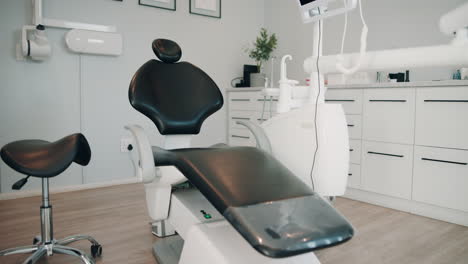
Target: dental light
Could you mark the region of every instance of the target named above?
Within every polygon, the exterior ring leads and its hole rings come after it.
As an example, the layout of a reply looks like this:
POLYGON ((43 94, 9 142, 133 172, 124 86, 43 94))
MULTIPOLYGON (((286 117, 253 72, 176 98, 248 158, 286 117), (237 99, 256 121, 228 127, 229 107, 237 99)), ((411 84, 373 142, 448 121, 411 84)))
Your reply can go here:
POLYGON ((336 0, 297 0, 302 18, 303 22, 306 23, 316 22, 316 21, 344 13, 345 13, 355 8, 358 0, 345 0, 344 6, 340 8, 329 9, 329 4, 336 0))

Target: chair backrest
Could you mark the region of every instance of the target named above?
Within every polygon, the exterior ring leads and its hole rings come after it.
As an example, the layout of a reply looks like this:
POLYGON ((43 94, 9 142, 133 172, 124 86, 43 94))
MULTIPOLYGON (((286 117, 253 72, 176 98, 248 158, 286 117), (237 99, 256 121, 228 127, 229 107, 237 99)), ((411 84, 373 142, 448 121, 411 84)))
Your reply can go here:
POLYGON ((184 134, 198 134, 204 120, 223 106, 223 97, 218 87, 212 79, 203 71, 197 67, 187 62, 176 63, 181 57, 182 53, 178 44, 170 40, 162 39, 155 39, 152 44, 153 51, 161 61, 155 60, 150 60, 140 67, 133 77, 129 89, 129 99, 132 106, 153 121, 161 134, 165 135, 184 134))

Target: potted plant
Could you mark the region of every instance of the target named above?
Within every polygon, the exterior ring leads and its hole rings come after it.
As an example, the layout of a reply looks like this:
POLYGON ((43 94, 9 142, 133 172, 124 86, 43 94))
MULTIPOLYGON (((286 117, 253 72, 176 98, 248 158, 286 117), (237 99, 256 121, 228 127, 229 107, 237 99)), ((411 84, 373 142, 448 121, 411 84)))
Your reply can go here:
POLYGON ((277 39, 275 33, 269 35, 265 28, 261 28, 260 34, 256 39, 254 43, 254 49, 247 49, 246 52, 248 52, 250 58, 255 59, 258 69, 258 73, 251 74, 251 86, 262 86, 265 81, 265 76, 261 73, 263 64, 265 61, 269 60, 272 53, 277 47, 277 39))

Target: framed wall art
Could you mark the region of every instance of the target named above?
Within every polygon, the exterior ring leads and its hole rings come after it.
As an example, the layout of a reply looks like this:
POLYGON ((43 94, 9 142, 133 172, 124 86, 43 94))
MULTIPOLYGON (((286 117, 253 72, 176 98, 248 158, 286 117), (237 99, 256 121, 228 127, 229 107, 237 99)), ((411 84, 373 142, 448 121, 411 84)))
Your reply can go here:
POLYGON ((190 0, 190 4, 189 13, 199 15, 217 18, 221 18, 221 0, 190 0))
POLYGON ((139 0, 139 4, 144 6, 148 6, 158 8, 175 11, 176 9, 176 0, 139 0))

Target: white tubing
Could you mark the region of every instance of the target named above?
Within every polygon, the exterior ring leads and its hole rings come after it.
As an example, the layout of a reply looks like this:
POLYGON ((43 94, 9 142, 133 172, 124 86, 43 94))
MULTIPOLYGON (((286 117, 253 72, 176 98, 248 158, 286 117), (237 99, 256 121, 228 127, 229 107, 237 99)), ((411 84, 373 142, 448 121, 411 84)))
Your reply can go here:
MULTIPOLYGON (((464 67, 468 66, 468 45, 445 45, 410 48, 377 51, 373 52, 367 52, 362 58, 360 70, 365 71, 376 71, 394 69, 408 69, 426 67, 447 66, 460 67, 464 67)), ((319 66, 321 74, 336 73, 340 73, 336 66, 340 55, 320 56, 319 66)), ((306 73, 317 72, 316 61, 317 57, 308 57, 304 63, 304 69, 306 73)), ((356 62, 359 58, 359 53, 343 54, 343 60, 345 65, 350 65, 356 62)))
MULTIPOLYGON (((338 56, 338 61, 336 66, 339 71, 344 74, 349 75, 355 73, 360 69, 361 63, 366 52, 367 46, 367 42, 368 28, 366 22, 365 22, 362 10, 362 4, 361 0, 359 0, 360 14, 361 20, 363 25, 361 33, 360 42, 360 53, 359 58, 356 63, 355 65, 350 68, 346 68, 343 64, 344 60, 342 54, 343 56, 344 43, 347 25, 347 12, 345 15, 345 24, 342 42, 341 53, 339 57, 338 56)), ((346 7, 346 3, 345 1, 345 5, 346 7)))

